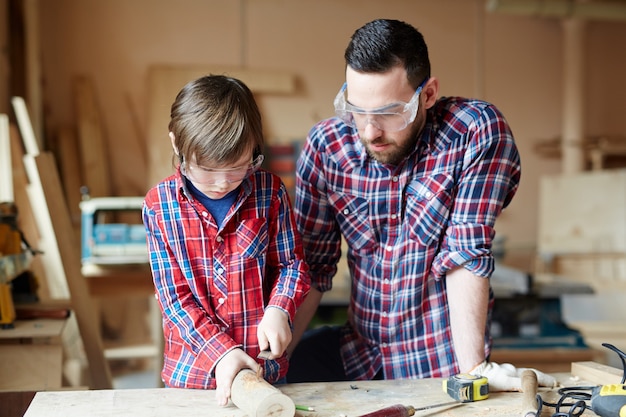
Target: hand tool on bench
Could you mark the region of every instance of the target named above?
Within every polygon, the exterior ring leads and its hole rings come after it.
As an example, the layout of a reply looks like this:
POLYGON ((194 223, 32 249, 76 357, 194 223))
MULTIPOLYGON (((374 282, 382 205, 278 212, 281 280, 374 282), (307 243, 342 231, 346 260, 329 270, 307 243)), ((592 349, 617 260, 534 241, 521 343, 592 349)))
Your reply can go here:
POLYGON ((522 417, 538 417, 537 414, 538 409, 537 396, 538 382, 536 373, 532 370, 528 369, 522 372, 521 377, 521 386, 523 395, 522 398, 522 417))
POLYGON ((455 405, 482 400, 488 398, 488 383, 487 378, 466 374, 457 374, 443 381, 443 391, 452 397, 455 401, 453 401, 420 407, 407 406, 399 404, 393 405, 358 417, 408 417, 413 416, 416 412, 441 407, 455 405))

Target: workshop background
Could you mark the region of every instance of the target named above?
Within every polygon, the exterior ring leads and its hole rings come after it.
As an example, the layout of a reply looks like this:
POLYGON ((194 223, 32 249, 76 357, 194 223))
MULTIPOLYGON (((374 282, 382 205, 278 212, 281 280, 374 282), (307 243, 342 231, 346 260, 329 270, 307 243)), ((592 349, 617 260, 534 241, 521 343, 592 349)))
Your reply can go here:
MULTIPOLYGON (((513 293, 536 294, 534 280, 548 279, 549 294, 513 302, 523 312, 549 298, 548 311, 533 309, 536 322, 551 314, 570 314, 596 357, 602 340, 626 347, 626 327, 614 318, 621 311, 626 279, 626 125, 623 100, 626 95, 626 1, 608 0, 437 0, 104 0, 0 0, 0 110, 15 124, 12 97, 24 97, 39 146, 56 157, 74 227, 80 232, 80 185, 88 185, 92 197, 143 196, 149 187, 172 171, 167 127, 169 106, 188 75, 227 71, 254 85, 264 120, 270 164, 286 154, 293 160, 312 124, 333 114, 332 100, 345 79, 343 53, 353 31, 374 18, 396 18, 415 25, 424 35, 430 51, 432 75, 440 79, 441 94, 482 98, 497 105, 510 123, 521 154, 523 171, 519 193, 497 221, 498 253, 506 285, 522 276, 513 293), (91 122, 93 147, 89 149, 83 121, 91 122), (95 165, 98 169, 98 184, 84 184, 95 165), (85 88, 90 92, 90 113, 85 117, 85 88), (74 159, 63 158, 73 146, 74 159), (561 294, 573 293, 564 303, 561 294), (556 282, 553 274, 567 278, 556 282)), ((136 308, 107 299, 109 310, 103 332, 125 340, 150 336, 142 316, 137 324, 136 308)), ((536 323, 525 331, 538 337, 543 363, 554 361, 549 338, 563 329, 539 329, 536 323)), ((517 328, 517 336, 525 336, 521 323, 503 323, 517 328)), ((293 180, 293 171, 282 171, 286 182, 293 180)))

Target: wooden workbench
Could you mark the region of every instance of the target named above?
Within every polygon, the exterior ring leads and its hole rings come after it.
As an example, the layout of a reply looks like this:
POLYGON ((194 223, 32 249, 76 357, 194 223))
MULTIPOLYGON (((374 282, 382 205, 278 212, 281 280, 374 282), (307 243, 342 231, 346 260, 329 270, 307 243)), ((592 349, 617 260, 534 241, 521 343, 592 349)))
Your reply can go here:
MULTIPOLYGON (((24 417, 134 416, 141 417, 169 416, 186 417, 208 416, 215 417, 245 417, 245 413, 232 405, 221 407, 216 404, 214 391, 157 388, 148 389, 41 392, 37 393, 24 417)), ((416 407, 452 401, 450 397, 443 392, 441 379, 403 380, 289 384, 280 386, 281 391, 290 397, 297 404, 315 407, 315 412, 296 411, 296 417, 338 417, 342 415, 353 417, 395 404, 412 405, 416 407)), ((416 413, 416 417, 427 416, 496 416, 501 417, 521 415, 522 393, 491 393, 487 400, 421 411, 416 413)), ((569 378, 569 374, 555 374, 562 385, 569 386, 582 384, 569 378)), ((540 393, 545 401, 554 401, 556 397, 555 391, 540 388, 540 393)), ((592 417, 592 411, 584 414, 592 417)))

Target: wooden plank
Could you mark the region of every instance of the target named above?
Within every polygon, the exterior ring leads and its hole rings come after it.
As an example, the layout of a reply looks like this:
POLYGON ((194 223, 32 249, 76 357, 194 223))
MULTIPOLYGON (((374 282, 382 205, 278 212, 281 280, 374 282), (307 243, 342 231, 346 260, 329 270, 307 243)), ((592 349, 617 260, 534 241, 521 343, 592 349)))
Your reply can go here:
POLYGON ((626 253, 626 180, 626 168, 607 171, 587 172, 577 174, 545 176, 540 181, 538 250, 540 254, 551 255, 579 253, 607 254, 626 253))
POLYGON ((81 164, 77 162, 81 160, 79 144, 77 137, 73 130, 68 127, 61 127, 58 131, 58 138, 57 142, 60 172, 63 184, 64 193, 67 203, 73 225, 80 231, 81 213, 79 204, 81 200, 81 193, 80 189, 83 184, 81 164))
POLYGON ((77 125, 84 179, 84 183, 88 188, 91 197, 103 197, 111 195, 110 174, 108 152, 101 115, 96 98, 96 94, 92 79, 86 76, 78 76, 74 82, 74 96, 77 125))
POLYGON ((10 141, 9 120, 7 114, 0 114, 0 202, 14 202, 13 180, 10 141))
POLYGON ((576 377, 590 382, 594 384, 620 384, 624 371, 620 369, 606 365, 591 361, 582 361, 580 362, 573 362, 571 366, 571 374, 576 377))
POLYGON ((63 195, 55 162, 52 154, 45 152, 35 158, 44 191, 44 199, 47 203, 55 235, 63 237, 57 240, 68 286, 70 290, 72 306, 75 312, 86 353, 89 361, 89 371, 91 378, 91 386, 96 389, 104 389, 113 387, 110 370, 105 358, 98 318, 84 278, 81 273, 81 264, 79 250, 80 246, 74 239, 69 213, 63 195))
POLYGON ((228 75, 241 80, 256 94, 293 94, 296 90, 295 76, 284 72, 264 70, 256 70, 233 67, 221 67, 217 66, 195 67, 156 66, 149 68, 148 77, 149 112, 148 117, 148 135, 147 139, 148 159, 148 184, 149 188, 173 172, 172 162, 172 150, 170 141, 168 137, 168 128, 171 106, 180 89, 188 82, 209 74, 221 74, 228 75))
POLYGON ((39 319, 37 320, 15 320, 13 329, 2 329, 0 332, 0 340, 37 339, 60 338, 67 321, 66 320, 48 319, 39 319))
MULTIPOLYGON (((78 392, 43 392, 37 393, 24 417, 75 417, 88 415, 92 417, 125 415, 158 417, 162 416, 193 417, 200 415, 216 417, 244 417, 249 415, 231 404, 223 408, 217 405, 214 390, 173 389, 139 389, 86 391, 78 392)), ((313 413, 297 411, 296 417, 319 417, 358 416, 396 403, 418 407, 448 402, 452 399, 441 389, 443 379, 431 378, 418 380, 365 381, 287 384, 279 386, 280 390, 293 400, 295 404, 311 406, 315 408, 313 413)), ((472 416, 520 417, 522 409, 522 392, 494 392, 485 400, 472 403, 467 403, 425 411, 419 415, 472 416)), ((539 392, 546 401, 554 401, 557 397, 557 391, 540 388, 539 392)), ((573 386, 569 374, 556 374, 557 380, 565 386, 573 386)), ((592 411, 586 411, 583 416, 593 416, 592 411)))
POLYGON ((9 113, 10 93, 11 80, 10 73, 10 66, 8 61, 5 57, 10 49, 9 46, 10 42, 9 29, 10 25, 9 14, 9 0, 0 0, 0 51, 2 51, 2 59, 0 59, 0 113, 9 113))
MULTIPOLYGON (((37 222, 30 204, 29 196, 27 190, 29 186, 23 162, 24 153, 23 148, 23 144, 16 126, 11 123, 10 127, 11 145, 12 167, 15 203, 19 210, 18 217, 18 224, 26 239, 33 248, 37 249, 41 241, 41 235, 37 227, 37 222)), ((44 254, 33 257, 30 268, 37 278, 38 284, 37 296, 41 299, 50 299, 50 291, 48 284, 47 269, 45 263, 48 258, 44 254)))
POLYGON ((35 344, 31 345, 19 344, 0 344, 0 390, 56 390, 62 386, 62 345, 49 345, 35 344))
MULTIPOLYGON (((68 208, 64 198, 57 168, 52 154, 48 152, 41 153, 36 142, 25 103, 21 97, 13 97, 13 103, 27 153, 23 158, 25 168, 29 179, 28 194, 31 207, 37 207, 36 219, 42 239, 39 246, 45 249, 45 258, 50 262, 46 269, 49 287, 53 298, 71 298, 75 321, 80 330, 80 334, 89 364, 90 386, 97 389, 111 388, 112 382, 110 370, 104 356, 103 344, 99 330, 99 322, 86 284, 80 270, 80 246, 76 240, 72 227, 68 208), (53 290, 51 280, 54 280, 56 295, 53 290)), ((75 332, 71 332, 67 345, 74 348, 80 342, 75 332)))

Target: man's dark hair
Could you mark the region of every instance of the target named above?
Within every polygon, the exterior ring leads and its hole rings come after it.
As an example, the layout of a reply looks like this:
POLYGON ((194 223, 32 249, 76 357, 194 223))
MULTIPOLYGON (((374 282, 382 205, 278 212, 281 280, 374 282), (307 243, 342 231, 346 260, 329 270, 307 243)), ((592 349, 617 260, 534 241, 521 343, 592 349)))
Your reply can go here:
POLYGON ((347 48, 344 55, 347 65, 356 71, 381 73, 389 70, 398 64, 402 64, 406 70, 408 79, 412 86, 416 88, 426 79, 430 77, 430 64, 427 46, 422 35, 416 28, 402 21, 385 19, 380 19, 369 22, 355 31, 347 48))

